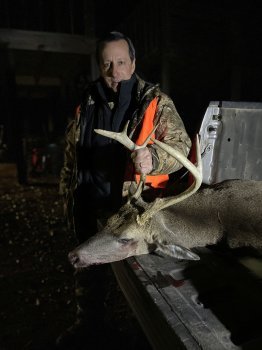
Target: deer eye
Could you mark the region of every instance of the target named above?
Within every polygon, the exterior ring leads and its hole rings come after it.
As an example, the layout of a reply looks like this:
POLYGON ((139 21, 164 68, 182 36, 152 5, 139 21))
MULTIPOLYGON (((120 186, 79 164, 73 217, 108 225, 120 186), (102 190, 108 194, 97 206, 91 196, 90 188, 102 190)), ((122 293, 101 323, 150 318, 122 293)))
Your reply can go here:
POLYGON ((127 244, 133 241, 133 239, 123 238, 119 239, 118 238, 118 242, 122 244, 127 244))

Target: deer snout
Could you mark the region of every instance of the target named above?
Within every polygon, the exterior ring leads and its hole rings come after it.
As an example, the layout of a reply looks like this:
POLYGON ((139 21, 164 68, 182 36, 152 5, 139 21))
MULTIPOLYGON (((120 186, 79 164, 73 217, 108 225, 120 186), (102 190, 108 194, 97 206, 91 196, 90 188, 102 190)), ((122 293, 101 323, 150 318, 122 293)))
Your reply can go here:
POLYGON ((80 262, 80 259, 77 253, 73 251, 68 254, 68 258, 71 264, 75 267, 77 267, 80 262))

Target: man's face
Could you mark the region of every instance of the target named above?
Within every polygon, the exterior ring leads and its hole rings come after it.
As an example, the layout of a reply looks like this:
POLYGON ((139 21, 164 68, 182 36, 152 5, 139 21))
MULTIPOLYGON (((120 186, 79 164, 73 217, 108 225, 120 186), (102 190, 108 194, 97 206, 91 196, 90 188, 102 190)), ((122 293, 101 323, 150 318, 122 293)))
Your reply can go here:
POLYGON ((115 92, 117 92, 119 83, 123 80, 129 80, 135 70, 135 58, 132 63, 129 53, 129 49, 128 44, 125 40, 121 39, 121 40, 106 43, 102 51, 101 52, 99 69, 101 75, 105 81, 106 85, 110 88, 115 92))

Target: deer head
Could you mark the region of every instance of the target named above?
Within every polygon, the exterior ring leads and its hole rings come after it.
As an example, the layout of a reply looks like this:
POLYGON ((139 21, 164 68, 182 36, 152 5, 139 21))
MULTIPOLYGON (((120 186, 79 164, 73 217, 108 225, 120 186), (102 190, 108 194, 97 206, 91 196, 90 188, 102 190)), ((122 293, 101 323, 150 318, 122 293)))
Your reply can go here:
POLYGON ((111 132, 103 130, 94 130, 100 134, 112 138, 120 142, 130 150, 134 150, 138 148, 145 147, 150 138, 156 145, 164 150, 176 159, 193 174, 194 180, 193 184, 184 192, 175 196, 166 198, 156 198, 154 202, 150 203, 144 202, 141 197, 141 193, 146 177, 142 175, 136 192, 132 195, 127 203, 121 207, 119 211, 109 219, 101 231, 69 253, 69 258, 71 262, 76 268, 90 266, 88 265, 108 263, 124 259, 131 256, 147 254, 153 251, 159 251, 177 258, 182 259, 199 260, 198 256, 180 244, 173 244, 163 235, 159 240, 161 230, 171 235, 164 223, 164 216, 161 214, 163 209, 178 203, 193 195, 201 185, 202 179, 202 171, 200 149, 198 136, 196 140, 197 166, 193 165, 181 152, 157 140, 151 138, 152 132, 142 146, 137 146, 127 135, 127 124, 124 130, 120 133, 111 132))

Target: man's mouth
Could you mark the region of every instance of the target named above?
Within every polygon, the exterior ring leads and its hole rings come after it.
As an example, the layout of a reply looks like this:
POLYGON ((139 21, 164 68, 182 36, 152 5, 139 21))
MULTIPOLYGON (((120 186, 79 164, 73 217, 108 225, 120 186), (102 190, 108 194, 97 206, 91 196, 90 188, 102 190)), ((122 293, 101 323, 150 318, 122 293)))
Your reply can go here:
POLYGON ((119 83, 119 81, 111 81, 111 87, 115 92, 117 90, 119 83))

